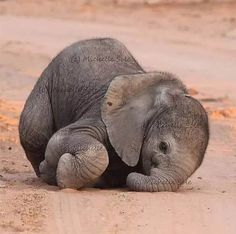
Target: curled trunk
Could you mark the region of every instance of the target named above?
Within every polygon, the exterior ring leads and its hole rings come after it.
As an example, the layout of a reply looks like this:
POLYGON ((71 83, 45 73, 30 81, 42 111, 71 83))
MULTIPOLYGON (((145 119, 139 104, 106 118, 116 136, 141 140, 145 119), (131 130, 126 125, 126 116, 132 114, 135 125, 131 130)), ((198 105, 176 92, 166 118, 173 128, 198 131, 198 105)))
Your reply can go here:
POLYGON ((180 167, 176 167, 173 169, 168 168, 164 169, 154 168, 151 171, 150 176, 145 175, 138 173, 130 173, 127 178, 127 186, 132 190, 136 191, 157 192, 166 191, 173 192, 178 190, 178 189, 187 179, 193 172, 195 170, 184 170, 180 167))

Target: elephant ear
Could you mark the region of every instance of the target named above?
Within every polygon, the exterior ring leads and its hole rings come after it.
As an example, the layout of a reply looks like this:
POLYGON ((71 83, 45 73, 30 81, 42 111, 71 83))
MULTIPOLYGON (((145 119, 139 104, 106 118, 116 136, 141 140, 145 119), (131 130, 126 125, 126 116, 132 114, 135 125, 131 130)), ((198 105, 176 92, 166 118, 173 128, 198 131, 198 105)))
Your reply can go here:
POLYGON ((109 87, 104 98, 101 111, 103 121, 106 126, 110 142, 121 159, 129 166, 134 166, 138 163, 145 130, 145 122, 155 111, 155 106, 157 106, 159 102, 164 102, 167 100, 164 89, 160 89, 160 85, 163 83, 171 83, 171 84, 183 87, 182 83, 169 73, 157 72, 153 73, 147 73, 131 75, 124 75, 115 77, 109 87))

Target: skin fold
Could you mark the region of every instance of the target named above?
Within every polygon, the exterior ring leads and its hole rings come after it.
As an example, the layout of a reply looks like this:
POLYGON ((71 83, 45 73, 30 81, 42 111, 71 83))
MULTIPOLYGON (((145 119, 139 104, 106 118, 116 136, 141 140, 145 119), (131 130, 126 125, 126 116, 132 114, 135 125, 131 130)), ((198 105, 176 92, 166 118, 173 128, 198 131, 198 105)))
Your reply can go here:
POLYGON ((19 130, 21 143, 28 159, 31 163, 37 175, 49 184, 57 185, 61 188, 79 188, 90 185, 101 188, 114 187, 127 185, 131 190, 140 191, 176 191, 183 182, 201 165, 208 143, 209 135, 207 114, 199 102, 188 95, 187 90, 180 80, 170 73, 158 72, 149 73, 144 71, 124 45, 115 39, 107 38, 80 41, 66 48, 54 58, 39 78, 26 102, 20 118, 19 130))

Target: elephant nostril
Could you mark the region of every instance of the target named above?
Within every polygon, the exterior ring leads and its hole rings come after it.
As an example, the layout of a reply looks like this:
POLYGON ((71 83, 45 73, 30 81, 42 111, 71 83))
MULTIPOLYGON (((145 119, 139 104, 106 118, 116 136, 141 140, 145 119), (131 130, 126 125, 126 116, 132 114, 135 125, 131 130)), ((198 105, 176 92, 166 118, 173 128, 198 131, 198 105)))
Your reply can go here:
POLYGON ((112 106, 112 102, 108 102, 106 103, 110 106, 112 106))

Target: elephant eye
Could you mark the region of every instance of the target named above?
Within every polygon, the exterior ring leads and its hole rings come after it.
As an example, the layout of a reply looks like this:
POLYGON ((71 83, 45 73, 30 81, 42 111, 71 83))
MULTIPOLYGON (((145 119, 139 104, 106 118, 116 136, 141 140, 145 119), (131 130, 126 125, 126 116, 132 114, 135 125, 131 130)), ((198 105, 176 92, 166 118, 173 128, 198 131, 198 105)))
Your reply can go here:
POLYGON ((168 149, 168 144, 165 142, 160 142, 159 147, 160 151, 162 151, 165 155, 167 153, 168 149))

